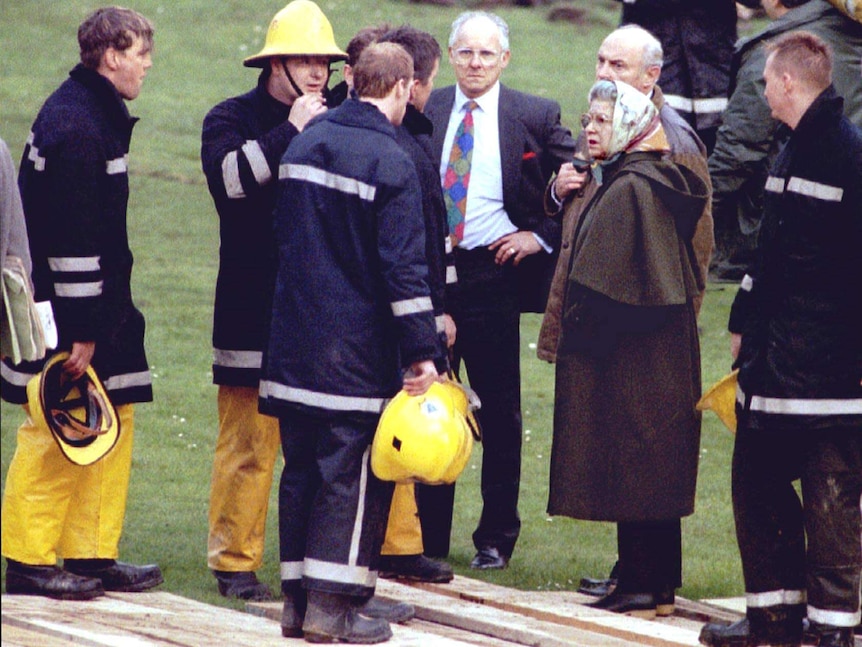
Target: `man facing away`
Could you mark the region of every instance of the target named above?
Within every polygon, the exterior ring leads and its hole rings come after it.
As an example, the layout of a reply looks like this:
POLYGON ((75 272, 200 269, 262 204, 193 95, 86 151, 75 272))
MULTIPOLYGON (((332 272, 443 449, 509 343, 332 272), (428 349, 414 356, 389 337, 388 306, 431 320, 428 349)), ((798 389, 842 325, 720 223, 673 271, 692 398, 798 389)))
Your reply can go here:
MULTIPOLYGON (((134 432, 134 403, 152 401, 151 379, 144 348, 144 318, 132 301, 130 281, 133 260, 127 237, 128 169, 129 142, 136 119, 130 116, 125 102, 137 98, 152 62, 153 28, 149 20, 133 10, 107 6, 91 13, 78 28, 81 61, 62 85, 46 100, 32 127, 19 171, 19 184, 30 240, 36 301, 51 301, 59 337, 58 350, 71 353, 61 367, 68 378, 77 379, 92 365, 116 409, 121 431, 116 445, 98 461, 85 467, 68 461, 47 429, 35 425, 28 414, 18 431, 16 452, 10 465, 3 499, 2 554, 7 558, 6 593, 41 595, 61 599, 90 599, 111 591, 141 592, 164 581, 157 565, 136 566, 117 561, 128 491, 134 432)), ((26 404, 26 383, 43 368, 41 362, 13 365, 2 364, 3 398, 15 403, 26 404)))
POLYGON ((756 263, 744 278, 730 311, 731 354, 739 370, 736 411, 738 423, 732 465, 732 499, 746 592, 746 619, 729 626, 705 625, 699 641, 714 647, 773 645, 800 646, 806 612, 820 647, 853 647, 853 628, 860 623, 860 581, 862 577, 862 352, 860 297, 862 293, 862 132, 842 113, 843 101, 832 84, 832 50, 823 39, 807 31, 795 31, 768 43, 764 72, 765 97, 773 117, 790 128, 790 136, 772 166, 765 183, 763 224, 758 243, 756 263), (792 482, 801 480, 801 502, 792 482))
POLYGON ((367 46, 353 69, 355 97, 324 115, 291 142, 280 167, 275 222, 278 265, 270 333, 261 380, 261 410, 278 417, 285 463, 279 494, 281 571, 284 602, 281 633, 315 642, 375 643, 391 637, 388 621, 363 615, 358 609, 374 595, 379 557, 393 486, 379 480, 370 469, 370 447, 384 403, 402 388, 412 395, 423 394, 438 377, 433 361, 437 348, 433 309, 428 286, 424 225, 418 179, 412 162, 396 141, 395 127, 402 122, 413 81, 413 61, 403 48, 390 42, 367 46))
POLYGON ((275 204, 278 165, 291 140, 302 131, 310 119, 328 110, 328 85, 331 63, 347 57, 335 44, 331 23, 312 0, 294 0, 277 13, 271 22, 262 51, 244 60, 246 66, 263 68, 254 90, 222 102, 209 111, 203 122, 201 155, 203 168, 220 221, 219 273, 216 287, 213 336, 213 380, 218 386, 219 433, 213 463, 209 513, 208 564, 216 578, 219 592, 224 596, 258 600, 271 598, 269 588, 255 577, 263 558, 266 520, 274 465, 279 449, 277 421, 258 412, 258 387, 275 272, 275 248, 272 235, 272 214, 275 204))
MULTIPOLYGON (((520 312, 543 312, 560 237, 559 224, 543 214, 542 194, 551 175, 574 154, 574 142, 569 131, 561 125, 559 103, 516 91, 501 84, 499 78, 511 59, 507 24, 498 16, 484 12, 466 12, 455 19, 450 32, 448 55, 458 83, 431 93, 424 112, 433 124, 432 144, 444 188, 458 280, 447 303, 458 331, 454 349, 456 364, 463 360, 471 385, 483 404, 477 414, 483 433, 482 485, 483 511, 472 539, 477 551, 470 568, 483 569, 506 568, 521 529, 518 508, 522 436, 520 392, 520 312), (469 182, 453 181, 467 165, 466 142, 470 142, 469 182), (474 130, 471 138, 461 136, 468 127, 474 130)), ((433 556, 443 557, 448 551, 454 489, 439 487, 431 501, 421 492, 419 502, 425 542, 434 546, 433 556)))

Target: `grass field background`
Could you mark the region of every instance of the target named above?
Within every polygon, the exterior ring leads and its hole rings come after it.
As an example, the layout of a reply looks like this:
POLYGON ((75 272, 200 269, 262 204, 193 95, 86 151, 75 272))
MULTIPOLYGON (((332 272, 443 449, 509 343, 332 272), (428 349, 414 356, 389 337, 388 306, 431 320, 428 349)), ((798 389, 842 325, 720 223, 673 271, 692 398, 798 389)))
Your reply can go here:
MULTIPOLYGON (((131 245, 136 257, 132 291, 147 320, 147 349, 155 384, 155 402, 138 407, 131 488, 121 555, 125 561, 158 561, 166 575, 163 589, 204 601, 238 607, 239 603, 220 598, 206 566, 206 530, 210 470, 216 435, 216 389, 211 383, 211 312, 219 243, 216 216, 199 166, 200 128, 204 115, 216 102, 252 88, 257 71, 243 67, 240 60, 261 48, 269 20, 285 3, 278 1, 141 0, 129 4, 152 19, 156 26, 154 63, 139 99, 130 104, 131 113, 142 118, 135 130, 130 157, 131 197, 129 216, 131 245)), ((451 561, 457 572, 509 586, 534 590, 574 589, 582 575, 604 575, 615 560, 615 534, 612 524, 577 522, 545 515, 553 399, 554 367, 536 359, 534 346, 541 317, 529 314, 522 319, 522 368, 525 435, 521 509, 524 530, 508 570, 481 574, 467 568, 473 552, 470 536, 481 509, 478 482, 481 448, 477 449, 458 486, 451 561)), ((0 133, 17 159, 39 107, 77 61, 76 27, 98 3, 79 1, 19 0, 0 4, 0 133)), ((559 100, 565 124, 574 129, 593 76, 595 52, 602 39, 617 23, 619 3, 603 0, 574 3, 585 10, 587 19, 582 25, 546 21, 548 8, 495 8, 510 23, 513 58, 502 80, 515 88, 559 100)), ((712 414, 705 415, 696 513, 684 521, 684 586, 680 594, 693 598, 741 594, 742 587, 729 498, 729 468, 732 437, 712 414)), ((332 22, 337 42, 343 47, 359 27, 386 21, 395 25, 406 22, 432 32, 445 48, 450 23, 464 7, 443 7, 392 0, 323 0, 319 3, 332 22)), ((710 285, 701 317, 704 385, 710 384, 728 370, 727 312, 735 287, 710 285)), ((262 580, 278 587, 276 490, 273 486, 262 580)), ((15 432, 23 414, 19 408, 2 403, 2 483, 15 448, 15 432)), ((453 83, 453 73, 444 61, 437 86, 453 83)))

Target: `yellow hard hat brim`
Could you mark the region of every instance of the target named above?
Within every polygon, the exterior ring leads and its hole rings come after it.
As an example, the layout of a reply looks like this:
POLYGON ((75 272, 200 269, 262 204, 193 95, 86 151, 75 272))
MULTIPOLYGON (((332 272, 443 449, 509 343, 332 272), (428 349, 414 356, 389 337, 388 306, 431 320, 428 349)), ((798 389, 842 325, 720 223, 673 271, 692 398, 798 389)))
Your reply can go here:
POLYGON ((736 402, 736 396, 738 369, 726 375, 719 380, 701 397, 696 406, 698 411, 712 410, 729 430, 735 433, 737 425, 735 406, 736 402))

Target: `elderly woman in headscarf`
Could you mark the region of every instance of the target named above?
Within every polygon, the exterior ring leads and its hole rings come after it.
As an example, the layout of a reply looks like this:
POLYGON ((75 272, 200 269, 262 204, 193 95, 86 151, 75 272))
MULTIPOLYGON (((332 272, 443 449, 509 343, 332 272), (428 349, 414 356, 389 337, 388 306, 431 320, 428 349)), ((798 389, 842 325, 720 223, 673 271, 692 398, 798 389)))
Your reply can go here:
POLYGON ((589 111, 581 119, 592 159, 592 180, 600 185, 574 231, 556 368, 556 386, 548 513, 580 519, 617 522, 619 564, 617 588, 591 606, 649 618, 672 611, 675 589, 681 585, 681 518, 693 513, 700 437, 700 416, 694 407, 700 395, 700 357, 693 298, 697 295, 696 266, 691 241, 697 220, 706 204, 707 188, 692 172, 667 160, 669 147, 654 104, 646 96, 622 82, 598 81, 589 92, 589 111))

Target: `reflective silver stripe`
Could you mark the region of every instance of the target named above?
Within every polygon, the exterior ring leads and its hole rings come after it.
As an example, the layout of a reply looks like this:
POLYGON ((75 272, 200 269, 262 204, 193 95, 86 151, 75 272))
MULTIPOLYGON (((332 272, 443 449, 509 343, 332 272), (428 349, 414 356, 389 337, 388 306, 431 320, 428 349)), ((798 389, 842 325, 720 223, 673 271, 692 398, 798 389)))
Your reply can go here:
POLYGON ((797 177, 791 177, 788 181, 786 191, 796 193, 824 201, 839 202, 842 200, 844 189, 840 187, 836 187, 797 177))
POLYGON ((124 155, 123 157, 107 161, 106 168, 108 175, 114 175, 126 173, 128 169, 128 155, 124 155))
POLYGON ((27 386, 28 382, 39 373, 29 373, 9 366, 5 363, 0 363, 0 377, 8 383, 14 386, 23 388, 27 386))
POLYGON ((28 153, 28 158, 34 165, 35 171, 45 171, 46 159, 39 154, 39 149, 34 144, 34 133, 31 131, 28 136, 26 143, 30 146, 28 153))
POLYGON ((249 351, 231 350, 213 349, 213 361, 215 365, 228 368, 259 369, 262 364, 262 351, 249 351))
POLYGON ((848 399, 824 399, 779 398, 751 395, 749 406, 750 410, 769 414, 788 415, 862 415, 862 398, 848 399))
POLYGON ((151 378, 149 370, 123 374, 110 377, 104 381, 105 388, 109 391, 151 385, 151 378))
POLYGON ((354 584, 369 587, 373 587, 376 583, 376 571, 371 571, 366 567, 333 563, 314 559, 306 558, 304 564, 304 575, 313 578, 349 584, 354 584))
POLYGON ((242 148, 245 155, 257 182, 261 186, 267 184, 272 178, 272 174, 264 154, 258 142, 250 139, 242 148))
POLYGON ((458 279, 457 278, 457 272, 455 266, 447 266, 446 271, 446 276, 445 280, 446 284, 452 284, 457 283, 458 279))
POLYGON ((717 113, 723 112, 726 108, 729 100, 725 97, 697 98, 693 99, 677 95, 672 95, 664 94, 665 102, 677 110, 696 114, 717 113))
POLYGON ((740 289, 749 292, 753 289, 754 279, 750 275, 746 274, 743 278, 740 284, 740 289))
POLYGON ((806 595, 805 591, 799 590, 777 590, 773 591, 758 593, 745 593, 746 606, 754 608, 760 608, 784 605, 802 604, 806 602, 806 595))
POLYGON ((436 332, 445 332, 445 316, 441 315, 435 317, 436 332))
POLYGON ((765 184, 765 190, 768 191, 778 193, 783 193, 785 188, 785 179, 772 176, 769 176, 765 184))
POLYGON ((280 166, 279 173, 279 179, 294 179, 313 183, 345 193, 355 195, 366 201, 373 201, 376 193, 376 187, 349 177, 335 174, 307 165, 285 164, 280 166))
POLYGON ((299 388, 286 386, 275 382, 263 380, 260 385, 260 397, 271 397, 282 400, 335 411, 356 411, 372 413, 380 413, 386 401, 384 398, 378 398, 355 396, 346 396, 317 392, 299 388))
POLYGON ((810 621, 820 624, 836 627, 856 627, 862 620, 862 612, 858 611, 854 612, 829 610, 820 609, 809 605, 807 608, 807 615, 810 621))
POLYGON ((96 297, 102 295, 103 281, 79 283, 54 283, 54 292, 58 297, 71 298, 96 297))
POLYGON ((100 256, 95 256, 91 257, 48 257, 49 268, 54 272, 96 272, 100 270, 100 256))
POLYGON ((397 317, 405 316, 425 312, 433 311, 433 306, 430 297, 418 297, 416 298, 399 301, 391 303, 391 307, 393 314, 397 317))
POLYGON ((238 162, 238 155, 237 151, 232 151, 222 160, 222 177, 225 188, 226 194, 229 199, 237 199, 246 197, 239 175, 238 162))
MULTIPOLYGON (((370 456, 371 446, 369 445, 363 454, 362 459, 359 483, 358 498, 356 512, 348 557, 348 567, 357 568, 357 564, 364 521, 365 507, 365 499, 367 494, 368 476, 368 472, 370 464, 370 456)), ((364 572, 368 573, 367 568, 364 572)))
POLYGON ((453 251, 453 244, 451 236, 446 236, 445 239, 445 253, 450 255, 453 251))
POLYGON ((295 561, 293 562, 280 562, 280 580, 301 580, 303 573, 303 561, 295 561))

